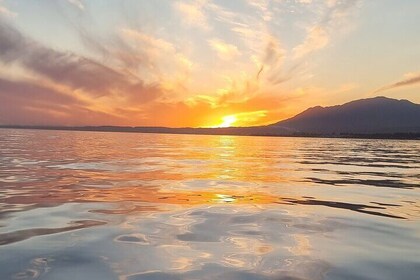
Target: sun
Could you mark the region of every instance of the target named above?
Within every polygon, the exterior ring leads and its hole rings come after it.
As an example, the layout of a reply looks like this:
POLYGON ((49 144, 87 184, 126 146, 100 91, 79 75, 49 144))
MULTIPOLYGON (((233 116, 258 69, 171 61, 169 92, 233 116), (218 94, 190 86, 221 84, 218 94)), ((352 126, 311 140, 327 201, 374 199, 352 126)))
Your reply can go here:
POLYGON ((229 127, 231 127, 236 121, 237 123, 237 117, 234 115, 230 115, 223 117, 222 120, 223 121, 218 127, 224 128, 229 127))

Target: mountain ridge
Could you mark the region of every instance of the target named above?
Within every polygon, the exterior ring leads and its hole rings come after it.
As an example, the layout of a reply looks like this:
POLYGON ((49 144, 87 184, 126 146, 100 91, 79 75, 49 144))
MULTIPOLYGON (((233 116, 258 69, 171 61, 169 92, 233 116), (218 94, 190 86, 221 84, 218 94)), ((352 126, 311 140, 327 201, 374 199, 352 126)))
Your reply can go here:
POLYGON ((420 132, 420 105, 404 99, 399 100, 380 96, 378 97, 361 99, 348 102, 341 105, 328 106, 328 107, 317 106, 309 108, 293 117, 270 125, 272 127, 287 129, 297 132, 306 133, 318 133, 322 134, 345 133, 363 133, 367 134, 378 133, 399 133, 420 132))

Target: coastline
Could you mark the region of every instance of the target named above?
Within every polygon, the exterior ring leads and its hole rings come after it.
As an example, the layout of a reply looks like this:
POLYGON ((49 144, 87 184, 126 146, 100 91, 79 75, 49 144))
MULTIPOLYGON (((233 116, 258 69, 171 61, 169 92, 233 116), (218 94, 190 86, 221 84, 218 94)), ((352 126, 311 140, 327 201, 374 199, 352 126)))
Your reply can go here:
POLYGON ((273 128, 268 126, 254 127, 240 127, 218 128, 187 128, 151 127, 138 127, 116 126, 31 126, 9 125, 0 125, 0 129, 15 129, 38 130, 71 131, 102 132, 138 133, 167 134, 203 135, 215 135, 238 136, 250 136, 273 137, 296 137, 319 138, 333 138, 356 139, 411 140, 420 140, 420 133, 339 133, 331 134, 290 132, 286 133, 283 130, 277 133, 273 132, 273 128))

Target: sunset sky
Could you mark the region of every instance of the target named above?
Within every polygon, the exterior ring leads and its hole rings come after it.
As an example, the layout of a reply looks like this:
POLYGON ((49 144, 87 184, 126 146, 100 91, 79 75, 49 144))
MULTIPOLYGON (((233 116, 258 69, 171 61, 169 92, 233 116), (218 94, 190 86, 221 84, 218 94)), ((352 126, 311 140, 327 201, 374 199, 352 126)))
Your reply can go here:
POLYGON ((110 125, 191 127, 242 126, 268 124, 290 117, 311 106, 340 104, 351 100, 381 95, 420 103, 420 0, 378 0, 374 1, 350 0, 178 0, 0 0, 0 124, 49 125, 110 125))

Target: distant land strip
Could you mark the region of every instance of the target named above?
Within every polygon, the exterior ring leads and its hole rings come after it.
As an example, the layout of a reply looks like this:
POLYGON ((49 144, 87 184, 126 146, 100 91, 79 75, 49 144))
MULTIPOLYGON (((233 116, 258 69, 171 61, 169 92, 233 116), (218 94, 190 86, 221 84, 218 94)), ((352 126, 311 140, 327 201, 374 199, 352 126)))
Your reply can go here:
POLYGON ((46 126, 0 125, 0 129, 12 129, 45 130, 78 131, 105 132, 147 133, 166 134, 179 134, 202 135, 219 135, 242 136, 256 136, 279 137, 302 137, 325 138, 345 138, 368 139, 389 139, 412 140, 420 140, 420 133, 330 133, 326 134, 318 133, 293 132, 277 131, 271 126, 239 127, 219 128, 190 128, 148 127, 113 126, 46 126))

